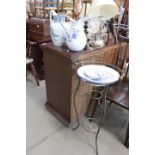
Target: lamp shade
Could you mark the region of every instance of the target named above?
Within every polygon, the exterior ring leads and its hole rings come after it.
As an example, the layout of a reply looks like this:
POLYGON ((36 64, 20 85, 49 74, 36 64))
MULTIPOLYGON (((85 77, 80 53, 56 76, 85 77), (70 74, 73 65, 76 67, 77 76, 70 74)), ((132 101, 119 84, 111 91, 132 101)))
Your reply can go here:
POLYGON ((112 0, 93 0, 91 6, 90 10, 88 12, 88 16, 91 17, 101 17, 106 20, 107 20, 114 17, 119 14, 119 9, 115 2, 112 0))

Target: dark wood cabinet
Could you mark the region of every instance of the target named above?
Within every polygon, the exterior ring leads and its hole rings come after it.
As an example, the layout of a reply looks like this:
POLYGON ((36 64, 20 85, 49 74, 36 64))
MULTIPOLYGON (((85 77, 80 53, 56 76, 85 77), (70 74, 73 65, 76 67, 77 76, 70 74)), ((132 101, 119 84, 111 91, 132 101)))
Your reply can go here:
MULTIPOLYGON (((42 44, 44 62, 45 76, 46 85, 47 97, 46 107, 54 114, 64 123, 68 125, 75 122, 76 120, 75 110, 73 104, 73 97, 75 90, 76 86, 77 88, 78 78, 76 72, 76 67, 75 63, 82 61, 86 61, 88 60, 105 62, 114 64, 116 60, 116 54, 122 47, 122 51, 127 49, 128 45, 129 44, 125 43, 115 45, 90 51, 91 50, 87 50, 79 52, 68 52, 66 48, 60 47, 55 47, 52 43, 48 43, 43 45, 42 44)), ((87 95, 83 95, 87 93, 91 86, 81 81, 80 87, 76 95, 76 102, 78 114, 81 119, 85 114, 88 105, 87 100, 87 95)))
POLYGON ((44 67, 43 56, 43 52, 41 48, 40 47, 41 44, 44 43, 51 42, 50 32, 49 27, 50 23, 49 20, 46 19, 32 18, 31 19, 26 21, 26 39, 27 43, 31 46, 30 51, 30 52, 29 56, 33 58, 34 62, 34 64, 39 80, 43 80, 44 78, 44 67), (33 42, 34 43, 33 45, 29 44, 29 42, 33 42))

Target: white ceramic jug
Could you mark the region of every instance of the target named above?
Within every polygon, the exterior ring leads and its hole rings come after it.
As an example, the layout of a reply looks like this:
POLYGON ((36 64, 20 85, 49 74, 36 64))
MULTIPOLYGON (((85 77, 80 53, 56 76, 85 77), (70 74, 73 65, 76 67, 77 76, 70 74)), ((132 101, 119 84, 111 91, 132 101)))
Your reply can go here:
POLYGON ((86 36, 84 32, 84 27, 83 29, 84 23, 82 19, 75 21, 69 17, 63 14, 59 15, 55 13, 56 12, 52 10, 50 13, 50 28, 51 38, 55 46, 61 46, 65 43, 66 43, 68 47, 71 51, 75 51, 75 52, 83 50, 86 44, 86 36), (67 18, 67 23, 66 21, 67 18))
POLYGON ((66 16, 62 14, 63 15, 60 15, 56 14, 56 12, 52 10, 50 12, 50 30, 51 38, 55 46, 62 46, 66 41, 67 32, 69 32, 72 24, 71 22, 65 22, 65 20, 66 16))
POLYGON ((76 51, 74 52, 82 51, 86 45, 86 34, 85 36, 83 25, 84 27, 84 22, 81 20, 79 20, 75 22, 72 25, 71 29, 68 33, 66 42, 68 47, 71 51, 76 51))

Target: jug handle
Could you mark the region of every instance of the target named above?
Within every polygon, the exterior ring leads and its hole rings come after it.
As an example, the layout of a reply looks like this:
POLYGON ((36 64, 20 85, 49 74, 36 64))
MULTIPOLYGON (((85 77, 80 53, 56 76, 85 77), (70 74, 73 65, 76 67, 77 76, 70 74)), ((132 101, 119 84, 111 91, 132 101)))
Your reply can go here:
POLYGON ((52 17, 53 15, 57 15, 57 13, 53 10, 51 10, 50 13, 50 21, 52 21, 52 17))
MULTIPOLYGON (((62 22, 61 18, 59 21, 67 36, 69 34, 66 29, 63 25, 62 22)), ((66 16, 72 23, 76 22, 71 18, 67 16, 66 16)))

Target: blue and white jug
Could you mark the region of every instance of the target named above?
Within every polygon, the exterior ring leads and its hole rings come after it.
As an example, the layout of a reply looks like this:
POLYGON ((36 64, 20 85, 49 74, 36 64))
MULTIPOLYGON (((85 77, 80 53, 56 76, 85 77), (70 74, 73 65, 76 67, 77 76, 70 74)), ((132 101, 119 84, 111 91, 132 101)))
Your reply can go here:
POLYGON ((83 20, 74 21, 73 19, 63 14, 58 15, 58 14, 54 13, 56 12, 52 10, 50 13, 50 28, 51 38, 55 46, 61 46, 65 43, 66 43, 68 48, 72 51, 78 52, 76 51, 82 51, 86 45, 86 36, 84 32, 84 27, 83 29, 84 24, 83 20))
POLYGON ((68 33, 66 41, 68 48, 72 51, 79 52, 77 51, 82 51, 86 45, 86 36, 84 32, 84 27, 83 29, 84 24, 82 20, 79 20, 75 22, 72 25, 71 29, 68 33))
POLYGON ((50 30, 51 38, 55 46, 62 46, 66 41, 67 32, 70 31, 72 23, 70 22, 66 22, 65 19, 66 21, 66 16, 62 14, 60 15, 56 14, 56 12, 52 10, 50 12, 50 30))

